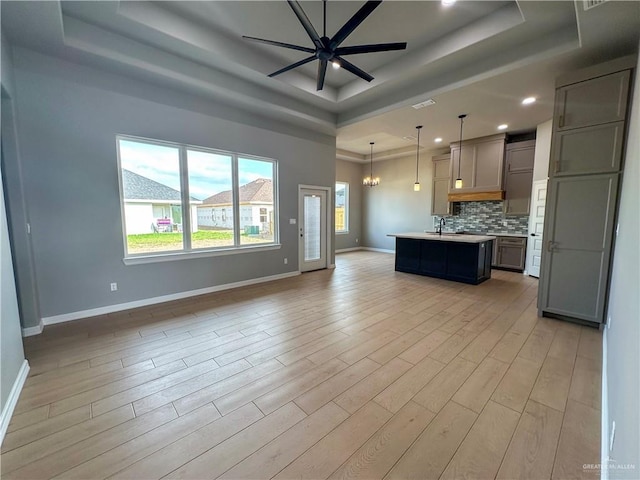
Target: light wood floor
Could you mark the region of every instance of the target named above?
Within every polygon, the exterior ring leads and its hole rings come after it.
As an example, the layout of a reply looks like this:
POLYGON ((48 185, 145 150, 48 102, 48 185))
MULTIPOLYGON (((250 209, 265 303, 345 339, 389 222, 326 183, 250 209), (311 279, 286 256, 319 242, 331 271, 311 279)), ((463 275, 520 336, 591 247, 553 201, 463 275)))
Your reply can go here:
POLYGON ((536 316, 537 280, 519 274, 495 270, 492 279, 478 287, 394 272, 392 255, 369 252, 355 252, 337 256, 337 269, 309 273, 289 279, 48 327, 42 335, 25 339, 27 355, 32 368, 2 447, 2 479, 75 478, 213 478, 246 479, 289 478, 436 479, 597 478, 582 465, 599 463, 600 417, 601 337, 597 330, 536 316))

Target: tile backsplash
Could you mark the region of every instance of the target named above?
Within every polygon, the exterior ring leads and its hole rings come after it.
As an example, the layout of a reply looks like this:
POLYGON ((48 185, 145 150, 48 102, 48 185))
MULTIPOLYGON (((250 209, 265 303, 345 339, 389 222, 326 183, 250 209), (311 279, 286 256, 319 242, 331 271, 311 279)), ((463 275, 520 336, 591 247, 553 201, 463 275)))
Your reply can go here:
MULTIPOLYGON (((450 231, 463 231, 520 234, 527 235, 529 216, 527 215, 504 216, 503 211, 503 201, 479 201, 477 202, 466 202, 454 203, 452 206, 453 215, 445 216, 446 225, 443 230, 450 231)), ((435 216, 433 219, 434 228, 439 224, 440 217, 435 216)))

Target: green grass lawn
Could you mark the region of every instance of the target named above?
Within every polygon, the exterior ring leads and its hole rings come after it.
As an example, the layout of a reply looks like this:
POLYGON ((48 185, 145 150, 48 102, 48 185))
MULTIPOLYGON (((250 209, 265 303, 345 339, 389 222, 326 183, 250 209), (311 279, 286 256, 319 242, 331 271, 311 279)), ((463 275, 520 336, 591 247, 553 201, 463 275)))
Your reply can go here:
MULTIPOLYGON (((140 253, 173 250, 178 250, 182 249, 182 233, 158 233, 127 235, 128 254, 140 253)), ((192 234, 192 244, 194 248, 200 248, 224 246, 232 246, 234 241, 233 232, 230 230, 217 231, 207 230, 201 230, 192 234)), ((241 234, 241 244, 271 242, 273 239, 268 239, 256 237, 251 237, 241 234)))

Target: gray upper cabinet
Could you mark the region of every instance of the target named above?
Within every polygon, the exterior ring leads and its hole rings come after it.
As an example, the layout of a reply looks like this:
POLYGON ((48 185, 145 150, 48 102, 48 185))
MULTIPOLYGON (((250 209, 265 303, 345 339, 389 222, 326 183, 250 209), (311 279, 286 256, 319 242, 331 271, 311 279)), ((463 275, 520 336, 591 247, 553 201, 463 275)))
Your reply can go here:
POLYGON ((431 208, 431 214, 437 216, 442 216, 450 214, 450 204, 447 198, 449 186, 450 154, 441 155, 432 157, 433 165, 432 197, 431 208))
POLYGON ((618 191, 622 174, 628 115, 628 104, 631 75, 637 60, 633 57, 626 57, 564 76, 557 81, 556 98, 544 232, 538 308, 542 315, 597 324, 604 323, 610 277, 610 270, 618 200, 618 191))
POLYGON ((557 89, 555 106, 557 125, 558 130, 563 130, 625 120, 626 116, 631 71, 625 70, 584 81, 571 84, 557 89))
POLYGON ((554 161, 552 165, 553 175, 566 175, 613 172, 620 170, 622 156, 623 136, 625 129, 625 121, 618 122, 558 132, 555 139, 553 155, 554 161))
POLYGON ((504 215, 525 215, 529 214, 534 162, 535 146, 535 141, 516 142, 518 143, 507 144, 506 149, 504 180, 505 197, 504 206, 504 215))
POLYGON ((459 193, 497 191, 502 190, 503 169, 506 134, 499 134, 492 136, 463 141, 462 146, 462 161, 460 165, 460 172, 463 183, 463 188, 455 190, 455 181, 458 176, 458 166, 460 159, 460 146, 458 142, 451 144, 450 192, 459 193))

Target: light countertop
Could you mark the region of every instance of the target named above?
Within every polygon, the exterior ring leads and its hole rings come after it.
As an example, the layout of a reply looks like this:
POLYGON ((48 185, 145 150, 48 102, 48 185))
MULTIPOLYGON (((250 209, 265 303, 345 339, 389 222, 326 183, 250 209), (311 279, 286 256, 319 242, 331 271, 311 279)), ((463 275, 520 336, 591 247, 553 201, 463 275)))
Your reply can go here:
POLYGON ((437 241, 441 241, 461 243, 480 243, 491 240, 495 240, 496 236, 482 235, 452 234, 443 233, 442 236, 434 232, 408 232, 406 233, 401 233, 389 234, 386 236, 401 238, 409 238, 426 240, 437 241))
MULTIPOLYGON (((470 235, 480 235, 500 237, 507 237, 526 238, 530 235, 526 234, 512 233, 502 232, 504 233, 498 232, 488 231, 490 232, 476 233, 470 233, 470 235)), ((453 231, 443 231, 443 235, 453 235, 457 233, 453 231)), ((437 233, 438 232, 425 232, 429 234, 437 233)))

